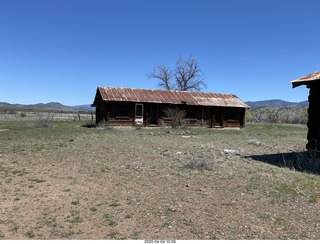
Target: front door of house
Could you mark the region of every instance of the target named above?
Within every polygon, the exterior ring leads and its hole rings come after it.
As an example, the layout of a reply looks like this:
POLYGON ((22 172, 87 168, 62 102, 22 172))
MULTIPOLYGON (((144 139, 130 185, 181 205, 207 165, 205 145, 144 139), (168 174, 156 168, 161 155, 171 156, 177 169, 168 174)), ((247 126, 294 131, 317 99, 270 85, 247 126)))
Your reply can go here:
POLYGON ((221 127, 223 125, 222 120, 222 109, 218 107, 216 107, 213 109, 212 118, 212 127, 221 127))
POLYGON ((135 125, 142 126, 143 124, 143 104, 135 104, 135 125))

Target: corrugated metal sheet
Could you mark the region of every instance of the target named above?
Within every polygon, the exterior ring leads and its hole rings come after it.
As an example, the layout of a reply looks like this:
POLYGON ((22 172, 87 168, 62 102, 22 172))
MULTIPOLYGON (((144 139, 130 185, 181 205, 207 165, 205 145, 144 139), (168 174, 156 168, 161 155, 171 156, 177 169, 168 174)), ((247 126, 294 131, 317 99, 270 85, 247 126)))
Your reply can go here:
POLYGON ((98 87, 98 91, 100 92, 101 96, 104 101, 119 101, 136 102, 157 103, 178 104, 182 104, 204 106, 210 106, 233 107, 238 107, 249 108, 249 106, 242 101, 236 96, 232 94, 218 94, 214 93, 194 92, 173 91, 163 90, 153 90, 130 88, 101 87, 98 87))
POLYGON ((292 81, 292 84, 293 88, 294 88, 301 85, 308 85, 315 81, 320 80, 320 71, 317 71, 317 72, 304 76, 298 79, 292 81))

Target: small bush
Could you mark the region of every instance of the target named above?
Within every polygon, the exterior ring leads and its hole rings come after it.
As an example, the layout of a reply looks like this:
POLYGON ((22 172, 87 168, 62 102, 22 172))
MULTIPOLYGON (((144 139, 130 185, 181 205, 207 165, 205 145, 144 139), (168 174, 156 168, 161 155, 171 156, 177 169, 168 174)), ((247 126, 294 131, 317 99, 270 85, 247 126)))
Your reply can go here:
POLYGON ((78 200, 74 200, 70 203, 74 205, 79 205, 80 203, 80 201, 78 200))
POLYGON ((70 213, 71 214, 67 216, 66 221, 67 222, 74 223, 78 223, 83 222, 83 218, 80 215, 80 211, 78 210, 71 210, 70 213))
POLYGON ((114 128, 107 123, 109 122, 102 121, 96 124, 96 128, 100 129, 104 129, 111 130, 114 128))
POLYGON ((186 122, 185 119, 186 115, 186 111, 178 109, 177 107, 173 108, 169 107, 163 110, 163 111, 166 117, 166 119, 168 119, 170 124, 172 128, 177 128, 181 126, 186 126, 186 122))
POLYGON ((7 113, 13 115, 17 114, 17 111, 16 111, 12 109, 11 109, 7 111, 7 113))
POLYGON ((213 169, 212 165, 205 160, 203 159, 192 158, 192 159, 187 162, 184 166, 185 168, 192 169, 208 170, 212 170, 213 169))
POLYGON ((317 203, 318 199, 317 196, 313 195, 311 197, 310 195, 308 202, 311 203, 317 203))
POLYGON ((39 127, 49 127, 51 124, 54 118, 55 114, 51 112, 46 113, 42 113, 40 111, 37 115, 37 122, 39 127))
POLYGON ((92 212, 96 212, 97 210, 97 208, 95 207, 91 207, 90 210, 92 212))
POLYGON ((248 141, 248 144, 258 146, 264 146, 265 144, 259 140, 257 139, 252 139, 248 141))
POLYGON ((34 238, 35 236, 33 232, 32 231, 28 231, 25 233, 25 237, 26 236, 29 238, 34 238))
POLYGON ((113 219, 112 220, 113 216, 107 213, 106 212, 103 216, 103 218, 107 221, 108 225, 112 227, 117 226, 117 221, 116 223, 113 219))

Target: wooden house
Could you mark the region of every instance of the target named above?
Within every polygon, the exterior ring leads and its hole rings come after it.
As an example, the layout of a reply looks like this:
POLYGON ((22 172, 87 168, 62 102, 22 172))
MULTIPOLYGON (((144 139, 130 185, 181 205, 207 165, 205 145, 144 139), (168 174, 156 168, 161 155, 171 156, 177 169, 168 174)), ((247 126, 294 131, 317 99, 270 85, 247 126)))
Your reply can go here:
POLYGON ((248 105, 241 101, 237 96, 229 94, 221 94, 198 92, 190 92, 162 90, 133 89, 128 88, 98 87, 92 107, 96 107, 96 123, 105 123, 111 126, 133 126, 138 125, 148 127, 155 127, 169 124, 170 122, 166 116, 164 110, 170 108, 175 108, 185 111, 185 120, 188 126, 219 127, 219 128, 228 127, 236 127, 241 128, 245 126, 245 112, 248 105))
POLYGON ((320 112, 319 114, 320 106, 320 71, 316 71, 318 72, 313 73, 292 81, 293 88, 297 87, 301 85, 306 85, 306 87, 310 89, 308 99, 309 103, 308 114, 308 120, 307 124, 308 128, 308 133, 307 138, 308 142, 306 146, 308 150, 316 151, 316 152, 320 151, 320 112))

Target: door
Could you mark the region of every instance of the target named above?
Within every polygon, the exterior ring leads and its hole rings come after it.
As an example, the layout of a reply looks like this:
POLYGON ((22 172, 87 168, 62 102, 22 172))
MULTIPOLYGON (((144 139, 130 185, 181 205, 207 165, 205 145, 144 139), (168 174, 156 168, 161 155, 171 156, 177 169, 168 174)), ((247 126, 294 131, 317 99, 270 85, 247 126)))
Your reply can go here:
POLYGON ((152 125, 158 125, 158 105, 156 104, 151 104, 149 108, 150 108, 149 113, 150 111, 150 115, 149 124, 152 125))
POLYGON ((212 127, 219 127, 223 126, 222 119, 222 109, 218 107, 214 107, 216 108, 213 108, 212 119, 212 127))
POLYGON ((135 125, 139 125, 142 126, 143 124, 143 104, 135 104, 135 125))
POLYGON ((222 112, 221 108, 217 108, 216 113, 216 122, 215 126, 222 126, 222 112))

